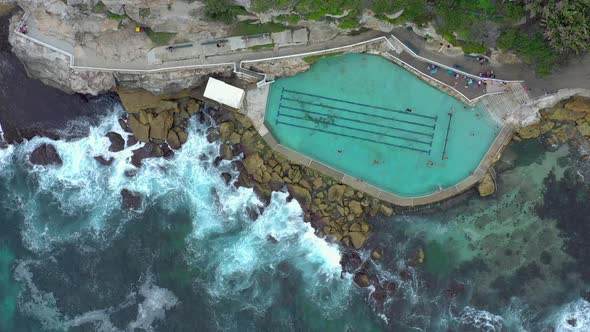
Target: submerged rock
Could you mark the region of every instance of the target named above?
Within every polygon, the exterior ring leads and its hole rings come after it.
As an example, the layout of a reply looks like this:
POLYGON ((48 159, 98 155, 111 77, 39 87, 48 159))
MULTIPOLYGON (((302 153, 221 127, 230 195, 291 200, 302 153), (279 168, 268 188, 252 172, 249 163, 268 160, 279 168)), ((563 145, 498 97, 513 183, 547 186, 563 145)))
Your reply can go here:
POLYGON ((133 151, 133 154, 131 158, 131 164, 138 168, 142 166, 143 159, 152 158, 156 158, 164 156, 164 151, 156 144, 152 142, 148 142, 142 147, 133 151))
POLYGON ((360 273, 355 274, 354 278, 354 282, 360 287, 365 288, 369 286, 370 286, 370 281, 369 277, 366 273, 362 272, 358 272, 360 273))
POLYGON ((109 148, 109 151, 114 152, 118 152, 123 150, 125 146, 125 141, 121 135, 117 133, 113 132, 108 132, 105 136, 110 140, 111 144, 109 148))
POLYGON ((108 166, 112 164, 114 160, 114 157, 111 157, 107 159, 103 156, 95 156, 94 159, 99 163, 103 165, 108 166))
POLYGON ((51 165, 62 166, 63 162, 54 146, 50 144, 42 144, 33 150, 33 151, 29 157, 30 162, 35 165, 40 165, 44 166, 51 165))
POLYGON ((122 206, 126 209, 137 210, 141 209, 142 203, 142 198, 140 193, 134 192, 127 189, 122 189, 120 193, 122 198, 122 206))

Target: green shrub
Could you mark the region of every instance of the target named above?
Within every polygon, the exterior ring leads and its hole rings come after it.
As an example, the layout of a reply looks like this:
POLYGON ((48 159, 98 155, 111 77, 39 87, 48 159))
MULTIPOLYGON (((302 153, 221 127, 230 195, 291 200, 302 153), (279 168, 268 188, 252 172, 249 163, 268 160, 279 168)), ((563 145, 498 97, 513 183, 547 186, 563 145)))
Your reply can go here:
POLYGON ((147 35, 154 44, 160 46, 169 44, 171 39, 176 35, 175 33, 157 32, 154 31, 146 27, 145 31, 147 35))
POLYGON ((102 14, 107 12, 108 10, 105 4, 101 1, 100 1, 96 3, 96 4, 92 10, 93 13, 102 14))
POLYGON ((537 33, 530 35, 515 29, 509 29, 500 36, 497 41, 497 45, 502 51, 510 50, 521 56, 526 63, 533 65, 536 71, 539 76, 546 76, 550 74, 550 71, 559 58, 558 54, 544 39, 541 33, 537 33))
POLYGON ((235 16, 243 14, 248 14, 244 7, 238 6, 233 5, 229 0, 206 0, 205 5, 205 15, 210 19, 223 22, 227 24, 231 23, 235 17, 235 16))
POLYGON ((248 48, 248 49, 256 51, 260 50, 264 50, 273 49, 275 44, 274 43, 270 43, 268 44, 257 45, 249 47, 248 48))
POLYGON ((116 13, 109 12, 107 15, 108 18, 115 20, 121 20, 129 18, 130 17, 126 14, 114 14, 116 13))
POLYGON ((266 33, 278 32, 283 31, 288 29, 288 27, 279 23, 269 22, 270 23, 258 24, 252 22, 254 21, 241 21, 236 24, 231 34, 234 36, 239 36, 259 34, 266 33))
POLYGON ((356 16, 347 16, 341 19, 339 24, 338 27, 342 29, 353 29, 358 27, 359 25, 358 17, 356 16))
POLYGON ((286 22, 290 24, 296 24, 300 21, 300 17, 299 16, 295 14, 290 14, 292 15, 281 15, 275 18, 279 21, 286 22))

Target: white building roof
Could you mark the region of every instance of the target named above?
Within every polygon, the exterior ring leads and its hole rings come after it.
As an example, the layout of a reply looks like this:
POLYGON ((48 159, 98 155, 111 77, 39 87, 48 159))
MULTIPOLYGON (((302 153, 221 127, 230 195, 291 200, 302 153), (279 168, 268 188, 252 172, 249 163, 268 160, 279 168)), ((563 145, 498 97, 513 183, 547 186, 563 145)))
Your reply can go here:
POLYGON ((210 77, 207 84, 204 94, 204 97, 218 102, 224 105, 237 109, 239 109, 242 103, 245 94, 245 90, 235 87, 217 79, 210 77))

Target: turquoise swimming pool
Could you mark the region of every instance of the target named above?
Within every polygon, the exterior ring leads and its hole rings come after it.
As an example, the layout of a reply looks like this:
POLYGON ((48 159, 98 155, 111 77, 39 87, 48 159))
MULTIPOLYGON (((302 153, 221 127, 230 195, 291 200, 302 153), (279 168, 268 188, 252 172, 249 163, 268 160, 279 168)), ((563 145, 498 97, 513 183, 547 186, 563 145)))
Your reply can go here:
POLYGON ((279 79, 270 87, 265 118, 266 124, 280 144, 384 190, 405 197, 416 197, 430 194, 442 188, 451 187, 469 176, 477 167, 496 137, 499 127, 483 108, 468 106, 422 81, 411 73, 380 56, 363 54, 348 54, 324 59, 313 65, 309 71, 292 77, 279 79))

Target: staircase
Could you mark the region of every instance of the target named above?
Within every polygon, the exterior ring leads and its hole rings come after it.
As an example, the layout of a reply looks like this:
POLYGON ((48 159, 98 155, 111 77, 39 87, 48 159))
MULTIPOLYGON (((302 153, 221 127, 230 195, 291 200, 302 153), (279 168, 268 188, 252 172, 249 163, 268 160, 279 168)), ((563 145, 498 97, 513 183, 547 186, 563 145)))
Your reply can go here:
POLYGON ((482 99, 482 103, 494 119, 499 123, 504 124, 508 123, 517 126, 521 126, 523 121, 530 118, 532 116, 536 116, 536 110, 531 107, 530 104, 531 98, 520 83, 513 83, 506 85, 503 93, 487 96, 482 99))

